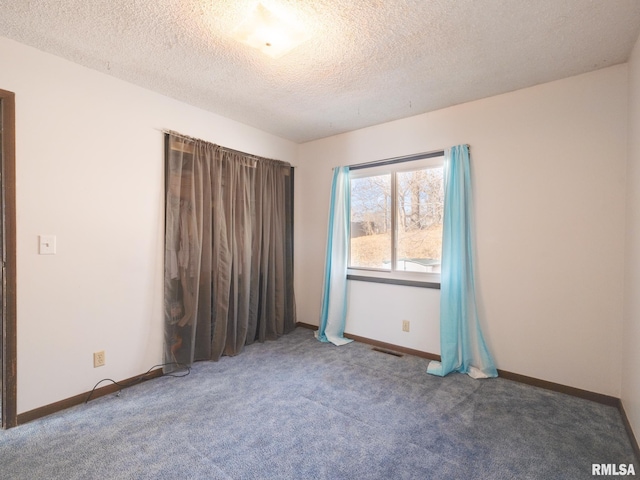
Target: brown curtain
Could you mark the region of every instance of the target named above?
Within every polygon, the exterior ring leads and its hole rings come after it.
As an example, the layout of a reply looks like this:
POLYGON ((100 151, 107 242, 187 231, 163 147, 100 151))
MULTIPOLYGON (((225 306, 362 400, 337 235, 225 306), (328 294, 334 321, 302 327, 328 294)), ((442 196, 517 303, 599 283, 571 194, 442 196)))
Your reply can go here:
POLYGON ((187 364, 201 360, 217 360, 222 355, 235 355, 241 352, 244 345, 277 338, 295 328, 295 306, 293 290, 292 198, 293 178, 291 166, 284 162, 256 157, 198 140, 168 133, 166 159, 165 312, 165 362, 187 364))

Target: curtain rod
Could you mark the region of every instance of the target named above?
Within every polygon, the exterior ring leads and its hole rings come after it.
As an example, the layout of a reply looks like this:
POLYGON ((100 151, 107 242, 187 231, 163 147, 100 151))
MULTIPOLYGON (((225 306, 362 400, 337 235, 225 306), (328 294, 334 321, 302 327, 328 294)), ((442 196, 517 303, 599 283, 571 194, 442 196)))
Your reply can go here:
POLYGON ((172 130, 166 129, 160 129, 161 132, 175 136, 186 140, 193 141, 209 143, 218 147, 222 150, 229 153, 234 153, 242 155, 247 157, 251 159, 260 160, 266 160, 284 163, 288 163, 280 160, 272 159, 252 154, 226 147, 201 139, 182 134, 178 132, 172 130))
POLYGON ((432 158, 442 156, 444 156, 444 150, 437 150, 439 151, 424 152, 422 153, 403 156, 374 161, 351 165, 349 166, 349 170, 355 170, 379 166, 389 165, 399 163, 428 158, 432 158))
MULTIPOLYGON (((396 157, 374 161, 351 165, 349 166, 349 170, 355 170, 379 166, 389 165, 399 163, 435 157, 444 156, 446 150, 435 150, 437 151, 424 152, 422 153, 396 157)), ((470 148, 470 144, 464 144, 469 148, 470 148)))

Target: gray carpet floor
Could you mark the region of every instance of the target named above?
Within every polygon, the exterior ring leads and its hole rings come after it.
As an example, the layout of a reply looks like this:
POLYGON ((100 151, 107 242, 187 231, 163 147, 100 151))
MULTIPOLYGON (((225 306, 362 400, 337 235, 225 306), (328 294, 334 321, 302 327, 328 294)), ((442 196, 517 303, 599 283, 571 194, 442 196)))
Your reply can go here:
POLYGON ((42 419, 0 433, 0 479, 466 479, 591 479, 592 463, 635 463, 636 472, 640 471, 617 409, 503 379, 477 380, 456 373, 443 378, 426 375, 427 360, 409 356, 397 357, 374 351, 367 345, 355 343, 340 347, 318 343, 310 330, 300 328, 278 340, 250 346, 238 357, 224 357, 218 362, 197 363, 188 377, 155 379, 42 419))

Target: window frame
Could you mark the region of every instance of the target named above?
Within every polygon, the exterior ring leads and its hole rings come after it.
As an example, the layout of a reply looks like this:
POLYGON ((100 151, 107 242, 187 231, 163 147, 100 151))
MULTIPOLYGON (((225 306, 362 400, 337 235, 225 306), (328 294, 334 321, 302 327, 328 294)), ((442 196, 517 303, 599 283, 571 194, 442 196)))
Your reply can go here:
POLYGON ((351 267, 351 233, 349 237, 349 253, 347 275, 347 279, 351 280, 440 289, 440 273, 428 272, 413 272, 397 270, 397 223, 398 209, 396 173, 415 171, 424 168, 444 167, 445 154, 443 150, 401 157, 393 158, 350 166, 350 180, 377 175, 390 174, 392 203, 391 208, 391 264, 389 270, 366 267, 351 267))

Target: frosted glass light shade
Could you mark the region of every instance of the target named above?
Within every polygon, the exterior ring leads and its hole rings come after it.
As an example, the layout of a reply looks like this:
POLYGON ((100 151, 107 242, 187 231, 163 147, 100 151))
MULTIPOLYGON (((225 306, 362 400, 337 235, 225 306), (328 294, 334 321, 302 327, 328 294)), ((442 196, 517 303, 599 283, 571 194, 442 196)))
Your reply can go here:
POLYGON ((284 55, 305 41, 309 38, 309 34, 302 29, 288 21, 276 15, 261 4, 258 4, 256 9, 252 12, 251 16, 241 23, 233 32, 233 37, 239 41, 259 50, 268 55, 274 58, 278 58, 284 55))

